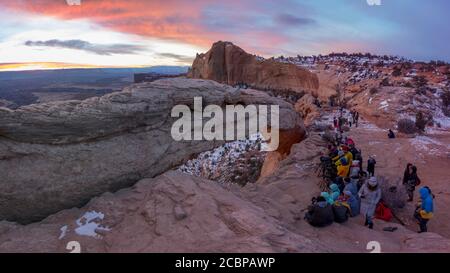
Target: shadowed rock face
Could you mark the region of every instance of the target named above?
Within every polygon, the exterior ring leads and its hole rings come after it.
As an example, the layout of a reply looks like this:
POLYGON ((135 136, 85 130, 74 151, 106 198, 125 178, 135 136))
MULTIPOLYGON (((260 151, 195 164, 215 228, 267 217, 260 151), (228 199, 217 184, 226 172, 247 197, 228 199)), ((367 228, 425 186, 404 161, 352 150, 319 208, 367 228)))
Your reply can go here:
POLYGON ((42 219, 60 210, 83 205, 93 197, 108 191, 113 191, 130 186, 142 178, 153 177, 185 161, 196 154, 213 148, 223 143, 216 141, 174 141, 171 135, 171 128, 175 119, 170 117, 173 105, 183 104, 192 107, 194 97, 202 97, 204 104, 224 105, 229 104, 280 104, 281 131, 304 126, 290 104, 251 89, 238 93, 234 88, 211 81, 184 79, 179 78, 156 81, 152 83, 134 85, 121 92, 82 101, 55 102, 44 104, 26 106, 13 111, 0 108, 0 168, 2 176, 0 183, 0 220, 9 220, 26 223, 42 219))
POLYGON ((289 64, 266 60, 260 61, 254 56, 245 52, 245 51, 229 42, 224 42, 220 41, 213 44, 212 48, 207 53, 198 55, 194 61, 188 77, 213 80, 222 83, 233 85, 241 83, 245 83, 259 89, 267 89, 281 91, 291 90, 291 91, 315 93, 319 87, 319 82, 316 75, 293 64, 289 64))

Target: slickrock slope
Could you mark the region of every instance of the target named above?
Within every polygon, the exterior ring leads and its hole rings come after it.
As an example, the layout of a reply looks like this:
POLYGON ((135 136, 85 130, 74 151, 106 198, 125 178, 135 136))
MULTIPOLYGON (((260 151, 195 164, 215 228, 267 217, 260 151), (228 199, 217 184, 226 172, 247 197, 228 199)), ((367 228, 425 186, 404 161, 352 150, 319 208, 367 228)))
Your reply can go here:
POLYGON ((280 91, 290 91, 315 93, 319 87, 319 82, 317 76, 307 70, 292 64, 286 64, 270 60, 260 60, 255 56, 247 53, 242 49, 229 42, 224 42, 220 41, 213 44, 212 48, 206 53, 198 55, 194 61, 191 69, 187 76, 191 78, 208 79, 231 85, 242 84, 246 84, 258 89, 266 89, 280 91))
POLYGON ((303 220, 304 209, 309 203, 310 198, 320 192, 316 183, 320 180, 314 173, 314 162, 320 154, 325 143, 315 134, 295 146, 288 158, 281 162, 279 170, 272 175, 255 184, 242 188, 236 185, 221 185, 215 182, 171 171, 152 179, 144 179, 131 188, 122 190, 114 194, 106 193, 94 199, 81 209, 64 210, 40 222, 24 226, 7 222, 0 222, 0 252, 70 252, 66 248, 67 242, 76 241, 80 243, 81 252, 369 252, 366 247, 369 241, 378 241, 381 245, 381 252, 448 252, 450 248, 450 240, 433 233, 418 234, 395 224, 376 221, 375 230, 364 228, 362 218, 352 219, 343 225, 335 223, 331 226, 323 229, 315 229, 303 220), (399 229, 393 233, 381 231, 385 226, 395 226, 399 229))
POLYGON ((25 226, 0 221, 0 252, 69 252, 66 248, 67 242, 78 241, 81 246, 81 252, 299 252, 317 252, 326 250, 320 243, 289 231, 279 222, 266 214, 264 210, 245 200, 238 198, 231 192, 221 187, 218 183, 172 171, 152 179, 144 179, 131 188, 123 190, 115 194, 108 193, 92 200, 85 208, 66 210, 52 216, 41 222, 25 226))
POLYGON ((192 107, 194 97, 202 97, 204 104, 226 105, 240 103, 245 105, 255 103, 280 105, 280 114, 283 118, 280 125, 281 130, 305 132, 301 120, 290 104, 253 90, 238 92, 234 88, 211 81, 178 78, 162 80, 151 83, 134 85, 124 91, 82 101, 55 102, 22 107, 16 110, 0 109, 0 168, 2 172, 0 183, 0 220, 10 220, 25 223, 41 219, 60 210, 83 205, 93 197, 108 191, 115 191, 132 185, 142 178, 153 177, 187 160, 196 154, 214 148, 222 143, 212 141, 173 141, 170 130, 175 119, 170 117, 173 105, 184 104, 192 107))

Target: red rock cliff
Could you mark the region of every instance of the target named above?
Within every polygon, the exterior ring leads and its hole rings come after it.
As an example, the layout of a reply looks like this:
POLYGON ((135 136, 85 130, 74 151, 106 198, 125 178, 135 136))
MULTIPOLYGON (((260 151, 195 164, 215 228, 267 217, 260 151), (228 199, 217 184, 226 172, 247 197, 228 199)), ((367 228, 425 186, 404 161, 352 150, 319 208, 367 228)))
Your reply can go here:
POLYGON ((214 80, 218 82, 233 85, 240 83, 245 83, 253 87, 260 89, 269 89, 281 91, 290 90, 300 92, 305 91, 309 93, 316 94, 319 87, 318 77, 314 74, 293 64, 282 63, 271 60, 259 60, 253 55, 247 53, 242 49, 229 42, 224 42, 220 41, 213 44, 212 48, 206 53, 198 55, 194 61, 191 69, 188 74, 188 77, 193 78, 214 80))

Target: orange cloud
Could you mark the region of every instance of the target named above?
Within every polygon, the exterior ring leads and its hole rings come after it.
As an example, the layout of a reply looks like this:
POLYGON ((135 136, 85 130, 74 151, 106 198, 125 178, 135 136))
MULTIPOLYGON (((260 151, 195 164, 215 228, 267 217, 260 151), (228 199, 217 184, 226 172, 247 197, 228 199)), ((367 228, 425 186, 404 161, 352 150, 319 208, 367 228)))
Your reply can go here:
POLYGON ((71 69, 78 68, 102 68, 106 66, 100 66, 85 64, 76 64, 56 62, 30 62, 28 63, 0 63, 0 71, 17 71, 28 70, 51 69, 66 69, 73 68, 71 69))
POLYGON ((121 32, 183 42, 207 48, 216 40, 227 40, 236 42, 250 50, 258 48, 260 49, 270 47, 275 47, 288 40, 281 33, 259 28, 245 28, 229 31, 226 26, 218 30, 211 26, 205 18, 204 10, 212 5, 222 5, 218 8, 230 9, 230 18, 226 19, 237 27, 240 23, 242 12, 255 8, 255 4, 250 1, 229 1, 225 3, 214 3, 208 0, 195 0, 191 1, 173 0, 132 0, 128 1, 120 0, 82 0, 82 6, 68 6, 64 0, 57 1, 51 0, 21 1, 0 0, 1 5, 12 10, 29 12, 41 15, 54 17, 65 20, 72 19, 87 19, 102 26, 121 32))

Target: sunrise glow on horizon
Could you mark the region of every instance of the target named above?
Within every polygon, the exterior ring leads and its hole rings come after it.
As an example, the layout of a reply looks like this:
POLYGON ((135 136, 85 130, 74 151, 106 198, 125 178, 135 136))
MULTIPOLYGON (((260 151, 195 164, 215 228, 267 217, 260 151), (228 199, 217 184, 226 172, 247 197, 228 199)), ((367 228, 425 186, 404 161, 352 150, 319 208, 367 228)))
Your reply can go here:
POLYGON ((0 70, 16 70, 109 67, 143 67, 161 65, 190 66, 197 53, 206 51, 217 40, 231 41, 249 52, 266 57, 323 54, 334 52, 367 52, 402 56, 417 60, 438 60, 450 61, 450 52, 446 49, 450 31, 450 22, 445 13, 450 9, 450 2, 443 0, 435 0, 431 6, 426 1, 412 0, 400 0, 382 1, 382 5, 368 5, 366 0, 350 1, 346 0, 336 1, 319 0, 315 1, 288 0, 284 1, 231 1, 225 2, 200 0, 195 2, 175 0, 167 1, 132 0, 128 1, 110 0, 83 0, 80 5, 68 5, 65 0, 44 0, 34 1, 0 0, 0 52, 5 53, 0 55, 0 70))

